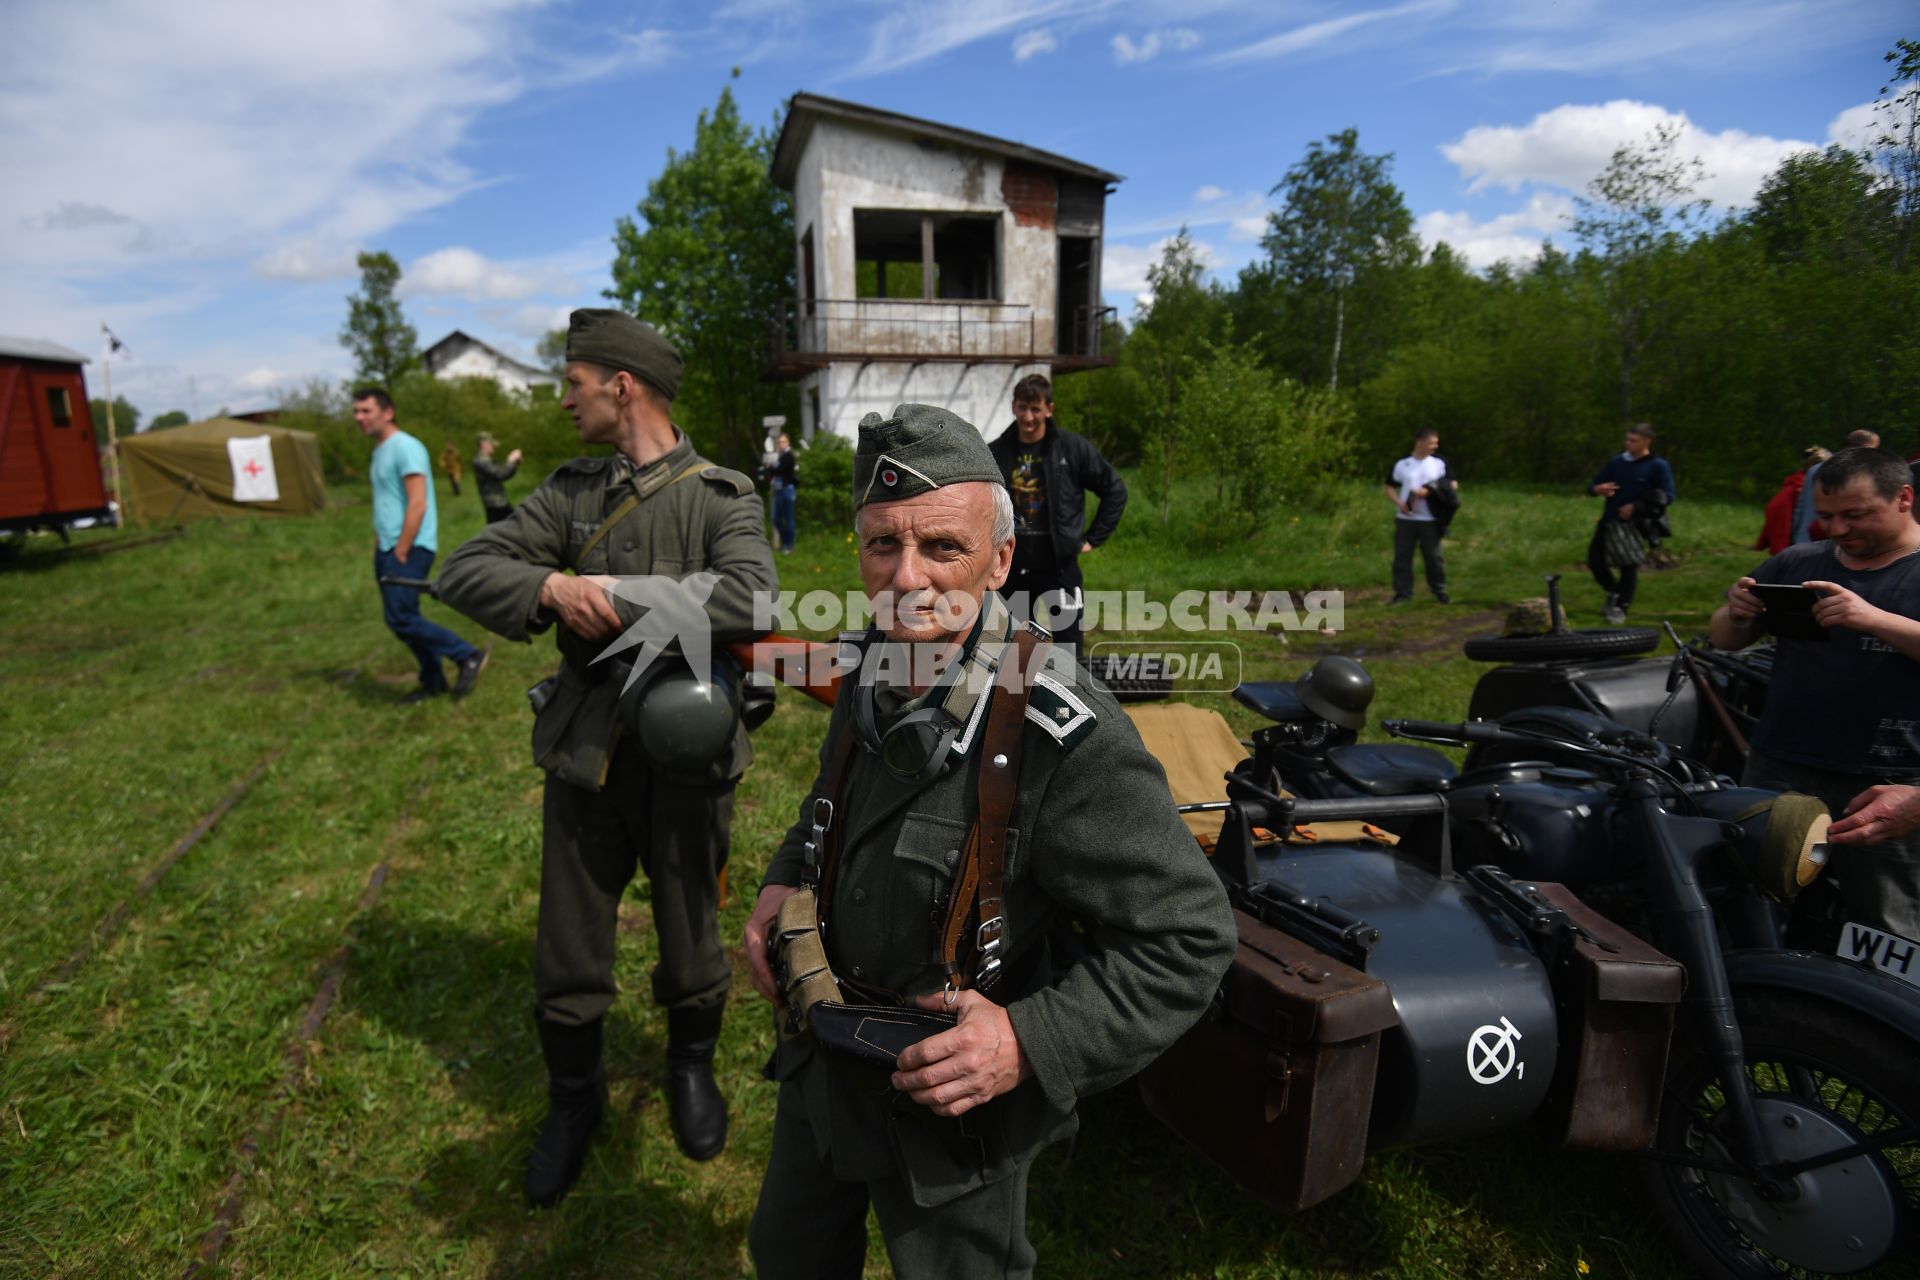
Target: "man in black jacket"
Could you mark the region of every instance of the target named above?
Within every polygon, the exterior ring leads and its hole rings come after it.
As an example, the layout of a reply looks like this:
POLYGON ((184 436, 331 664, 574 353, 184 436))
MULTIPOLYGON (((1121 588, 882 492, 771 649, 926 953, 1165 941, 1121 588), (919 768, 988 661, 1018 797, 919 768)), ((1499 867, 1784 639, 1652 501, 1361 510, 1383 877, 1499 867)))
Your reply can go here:
POLYGON ((1082 576, 1077 563, 1079 556, 1103 544, 1117 528, 1128 497, 1124 481, 1088 439, 1054 424, 1051 384, 1045 376, 1033 373, 1016 383, 1011 400, 1015 421, 989 447, 1010 490, 1016 518, 1016 543, 1012 570, 1002 591, 1012 601, 1024 595, 1029 616, 1052 632, 1056 644, 1078 648, 1081 637, 1082 576), (1091 527, 1085 521, 1085 496, 1090 489, 1100 502, 1091 527))

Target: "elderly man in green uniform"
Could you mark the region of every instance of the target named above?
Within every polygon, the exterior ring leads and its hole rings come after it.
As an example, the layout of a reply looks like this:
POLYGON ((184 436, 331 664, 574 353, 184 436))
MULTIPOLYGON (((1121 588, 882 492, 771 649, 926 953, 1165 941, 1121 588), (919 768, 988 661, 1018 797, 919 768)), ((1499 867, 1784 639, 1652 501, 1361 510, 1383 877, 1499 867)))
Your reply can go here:
POLYGON ((870 414, 860 427, 854 485, 861 574, 877 625, 846 650, 860 662, 842 681, 812 791, 767 872, 744 938, 755 988, 782 1005, 783 1036, 771 1068, 780 1085, 770 1160, 748 1239, 762 1278, 860 1276, 868 1206, 875 1211, 896 1276, 1028 1276, 1036 1260, 1024 1230, 1029 1168, 1039 1149, 1076 1131, 1076 1099, 1129 1077, 1199 1017, 1231 960, 1236 934, 1224 891, 1177 815, 1164 775, 1117 704, 1036 629, 1013 621, 996 594, 1013 560, 1013 512, 995 460, 975 428, 940 408, 902 404, 889 421, 870 414), (789 950, 769 965, 768 936, 819 938, 842 998, 958 1015, 866 1080, 829 1039, 817 1004, 797 1036, 800 980, 789 950), (1068 966, 1048 942, 1064 919, 1084 929, 1086 954, 1068 966), (794 929, 790 899, 821 922, 794 929))
MULTIPOLYGON (((508 638, 522 640, 555 624, 562 665, 537 702, 532 755, 546 771, 540 908, 535 950, 536 1022, 549 1076, 549 1111, 529 1159, 525 1191, 534 1205, 552 1205, 574 1184, 607 1098, 601 1056, 603 1019, 613 1001, 617 907, 637 865, 649 876, 659 959, 652 973, 652 998, 668 1010, 667 1095, 675 1137, 690 1159, 710 1159, 725 1146, 728 1112, 710 1071, 731 974, 716 919, 735 785, 752 756, 744 729, 735 725, 719 758, 695 771, 647 752, 644 701, 639 735, 628 736, 631 702, 618 663, 597 660, 659 613, 624 588, 636 583, 700 582, 698 618, 714 645, 755 635, 753 600, 777 581, 752 480, 701 460, 669 414, 683 369, 677 351, 652 328, 623 312, 583 308, 570 317, 564 401, 584 443, 613 445, 612 456, 578 458, 557 469, 509 518, 491 525, 452 554, 439 580, 441 600, 508 638)), ((656 659, 662 669, 687 663, 671 651, 656 659)))

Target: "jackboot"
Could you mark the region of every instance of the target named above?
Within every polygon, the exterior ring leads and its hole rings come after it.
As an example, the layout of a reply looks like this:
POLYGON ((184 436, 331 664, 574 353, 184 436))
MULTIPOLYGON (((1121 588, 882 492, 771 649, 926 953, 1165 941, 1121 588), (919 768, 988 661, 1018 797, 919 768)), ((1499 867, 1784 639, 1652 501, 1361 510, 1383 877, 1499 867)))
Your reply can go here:
POLYGON ((683 1153, 693 1161, 711 1160, 724 1149, 728 1130, 728 1110, 712 1074, 712 1065, 725 1007, 717 1006, 672 1009, 668 1010, 667 1091, 670 1116, 675 1137, 683 1153))
POLYGON ((549 1111, 536 1137, 528 1162, 525 1186, 526 1197, 533 1207, 548 1208, 558 1203, 578 1180, 592 1135, 600 1123, 608 1097, 602 1062, 602 1024, 599 1020, 580 1026, 569 1026, 537 1018, 540 1041, 548 1071, 549 1111))

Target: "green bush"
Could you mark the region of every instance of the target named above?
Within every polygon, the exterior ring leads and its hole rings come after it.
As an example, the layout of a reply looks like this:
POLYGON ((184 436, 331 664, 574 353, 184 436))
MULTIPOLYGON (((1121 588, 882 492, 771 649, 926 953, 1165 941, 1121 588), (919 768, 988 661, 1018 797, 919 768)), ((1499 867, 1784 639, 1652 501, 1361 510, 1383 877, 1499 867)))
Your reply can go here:
POLYGON ((829 431, 820 431, 797 454, 798 481, 796 518, 798 523, 810 527, 850 529, 852 524, 853 448, 848 440, 829 431))
MULTIPOLYGON (((523 397, 479 376, 443 382, 419 371, 404 375, 390 388, 400 428, 419 438, 436 460, 449 441, 458 449, 469 475, 478 432, 492 432, 502 456, 517 448, 523 452, 522 475, 535 483, 570 458, 605 449, 582 447, 570 416, 552 396, 523 397)), ((350 384, 332 384, 316 380, 283 398, 281 424, 313 432, 318 436, 328 479, 364 478, 371 449, 351 416, 350 384)))

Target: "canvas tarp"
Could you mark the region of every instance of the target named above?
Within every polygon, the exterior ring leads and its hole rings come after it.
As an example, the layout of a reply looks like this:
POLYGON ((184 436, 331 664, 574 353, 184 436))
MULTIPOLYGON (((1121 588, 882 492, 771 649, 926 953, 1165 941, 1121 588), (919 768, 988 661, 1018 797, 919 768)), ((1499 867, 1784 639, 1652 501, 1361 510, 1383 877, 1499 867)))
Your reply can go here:
POLYGON ((121 438, 126 498, 133 520, 166 521, 241 514, 310 514, 329 508, 317 438, 312 433, 275 425, 220 418, 121 438), (278 495, 270 501, 236 501, 235 495, 236 468, 258 457, 258 448, 230 447, 228 441, 262 438, 271 439, 271 478, 278 495))

